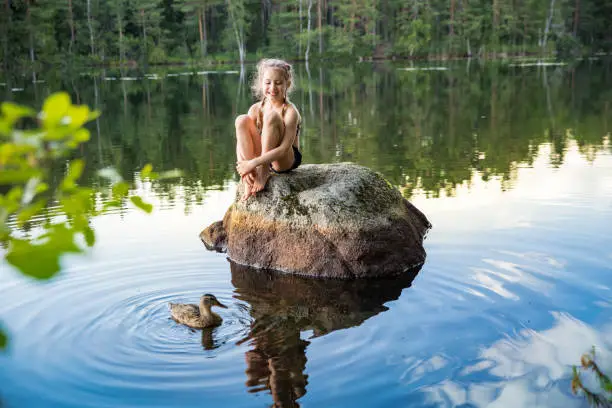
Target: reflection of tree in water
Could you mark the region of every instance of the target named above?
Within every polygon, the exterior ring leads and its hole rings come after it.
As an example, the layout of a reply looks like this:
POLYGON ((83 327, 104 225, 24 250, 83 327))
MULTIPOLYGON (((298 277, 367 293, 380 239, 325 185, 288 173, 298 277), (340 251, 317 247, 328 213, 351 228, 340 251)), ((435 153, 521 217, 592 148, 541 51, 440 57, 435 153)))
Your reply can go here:
MULTIPOLYGON (((602 148, 602 140, 610 131, 608 121, 612 96, 608 66, 592 64, 578 67, 521 68, 496 64, 451 64, 446 71, 401 71, 401 67, 385 64, 310 69, 310 77, 302 65, 296 65, 298 86, 292 100, 299 106, 304 121, 302 147, 306 163, 351 161, 368 166, 380 172, 409 196, 418 188, 435 197, 443 191, 452 195, 457 185, 470 181, 475 174, 484 179, 500 178, 504 188, 511 188, 518 164, 531 164, 542 144, 551 144, 550 164, 557 166, 563 163, 568 137, 573 137, 589 160, 602 148)), ((145 79, 133 81, 104 80, 120 76, 120 72, 104 71, 87 76, 65 77, 50 71, 45 84, 35 84, 14 96, 19 102, 39 106, 46 90, 66 89, 72 92, 73 99, 102 110, 102 118, 89 126, 93 139, 78 153, 88 161, 83 178, 84 185, 96 185, 96 169, 112 165, 118 167, 124 178, 131 179, 135 171, 150 162, 156 170, 178 168, 184 171, 185 178, 153 185, 154 192, 163 200, 174 202, 177 188, 185 192, 177 199, 187 204, 197 204, 209 189, 220 189, 230 180, 237 180, 233 167, 235 157, 234 116, 246 110, 252 100, 235 74, 168 76, 159 71, 157 80, 145 79)), ((126 75, 143 78, 143 74, 135 72, 126 75)))
MULTIPOLYGON (((453 195, 458 185, 469 185, 477 176, 483 180, 499 179, 504 190, 513 188, 519 166, 531 165, 543 146, 547 146, 550 166, 563 165, 569 138, 574 138, 586 160, 594 160, 598 153, 611 148, 609 121, 611 107, 610 66, 592 64, 571 69, 555 67, 528 69, 495 64, 479 65, 450 64, 447 71, 403 71, 390 64, 361 65, 311 70, 310 78, 302 65, 297 65, 298 88, 292 98, 302 113, 304 124, 301 143, 306 163, 353 161, 379 171, 408 198, 421 191, 430 196, 453 195)), ((81 181, 84 186, 98 187, 97 169, 114 165, 126 180, 132 180, 135 172, 149 162, 156 170, 181 169, 185 177, 153 183, 150 187, 163 206, 184 205, 185 214, 202 203, 209 190, 223 190, 230 180, 238 180, 234 170, 235 155, 234 118, 237 113, 246 111, 252 101, 236 75, 218 74, 207 76, 193 75, 166 77, 164 72, 158 72, 159 80, 108 81, 109 77, 119 77, 121 72, 103 71, 88 76, 66 77, 50 71, 44 84, 34 84, 21 93, 11 95, 17 102, 40 106, 46 90, 67 89, 74 99, 102 111, 103 115, 89 126, 92 138, 75 156, 83 157, 87 164, 81 181)), ((57 184, 66 168, 64 161, 54 164, 49 185, 57 184)), ((52 208, 25 228, 33 227, 51 218, 58 211, 52 208)), ((126 201, 118 213, 126 213, 130 204, 126 201)), ((98 196, 93 199, 100 205, 106 198, 98 196)), ((142 77, 140 72, 129 76, 142 77)))
POLYGON ((410 286, 419 270, 413 270, 396 279, 343 281, 337 280, 318 280, 253 269, 231 263, 232 283, 235 288, 235 297, 249 304, 253 321, 248 336, 240 342, 247 342, 252 347, 246 354, 246 384, 250 392, 270 391, 274 401, 274 406, 283 407, 297 406, 297 400, 306 393, 308 377, 305 373, 306 363, 306 349, 310 342, 301 338, 302 331, 312 332, 312 337, 322 336, 336 330, 358 326, 369 318, 387 310, 385 303, 399 298, 403 289, 410 286))

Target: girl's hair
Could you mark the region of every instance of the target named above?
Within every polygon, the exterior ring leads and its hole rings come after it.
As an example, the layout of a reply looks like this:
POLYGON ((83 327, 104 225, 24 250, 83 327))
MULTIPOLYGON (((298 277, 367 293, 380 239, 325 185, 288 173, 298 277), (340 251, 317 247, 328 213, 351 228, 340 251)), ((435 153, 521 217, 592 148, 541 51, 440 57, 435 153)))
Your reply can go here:
POLYGON ((279 69, 283 74, 285 81, 289 83, 285 97, 287 98, 289 93, 294 89, 294 79, 292 67, 289 63, 279 59, 261 59, 257 65, 257 69, 252 82, 251 88, 255 97, 258 99, 263 99, 263 92, 261 83, 265 69, 279 69))

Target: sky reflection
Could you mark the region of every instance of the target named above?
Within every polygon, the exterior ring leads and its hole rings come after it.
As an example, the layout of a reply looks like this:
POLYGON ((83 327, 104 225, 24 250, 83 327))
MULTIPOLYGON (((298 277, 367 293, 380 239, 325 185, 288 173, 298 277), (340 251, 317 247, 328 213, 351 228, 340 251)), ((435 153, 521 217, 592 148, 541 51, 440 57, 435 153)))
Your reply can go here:
POLYGON ((478 407, 534 407, 539 406, 562 407, 584 407, 584 400, 572 396, 569 389, 568 373, 573 365, 579 364, 579 356, 595 346, 602 366, 608 367, 612 361, 612 323, 598 328, 588 325, 566 313, 552 311, 553 323, 551 328, 539 331, 524 329, 519 332, 497 341, 479 352, 475 363, 462 369, 455 378, 443 381, 438 384, 424 388, 428 401, 443 406, 456 406, 468 403, 478 407), (475 378, 481 379, 479 384, 472 383, 475 378))

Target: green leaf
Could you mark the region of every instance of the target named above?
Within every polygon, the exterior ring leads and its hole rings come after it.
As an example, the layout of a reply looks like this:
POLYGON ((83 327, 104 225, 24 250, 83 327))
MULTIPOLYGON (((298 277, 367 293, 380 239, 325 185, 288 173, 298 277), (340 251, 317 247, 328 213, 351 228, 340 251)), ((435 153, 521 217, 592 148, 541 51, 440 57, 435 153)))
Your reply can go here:
POLYGON ((10 189, 6 196, 6 200, 18 202, 20 201, 22 196, 23 196, 23 190, 21 186, 16 186, 10 189))
POLYGON ((38 279, 48 279, 55 275, 60 270, 59 261, 59 256, 62 254, 57 251, 50 251, 44 246, 32 245, 28 240, 23 240, 11 239, 9 250, 5 257, 8 263, 16 267, 22 274, 38 279))
POLYGON ((78 129, 86 123, 89 118, 90 114, 89 107, 85 105, 77 105, 79 106, 71 105, 67 110, 66 115, 70 120, 69 126, 73 129, 78 129))
POLYGON ((51 231, 42 236, 47 239, 42 244, 35 244, 27 240, 16 239, 14 238, 10 240, 8 251, 5 258, 9 263, 19 269, 24 275, 43 280, 49 279, 55 275, 60 269, 59 258, 66 253, 77 253, 82 251, 74 242, 74 231, 61 224, 52 225, 51 231))
POLYGON ((20 119, 24 117, 30 117, 35 115, 35 111, 30 108, 19 105, 9 102, 4 102, 1 106, 1 111, 8 126, 11 127, 16 122, 20 119))
POLYGON ((122 204, 120 200, 112 200, 104 203, 103 208, 103 212, 111 208, 120 208, 122 204))
POLYGON ((144 211, 148 213, 152 213, 153 207, 151 204, 147 203, 144 202, 141 197, 137 196, 133 196, 129 198, 133 204, 144 211))
POLYGON ((91 121, 97 119, 101 114, 101 112, 97 110, 93 111, 90 111, 89 114, 87 121, 91 121))
POLYGON ((0 327, 0 350, 5 350, 8 344, 8 337, 6 333, 0 327))
POLYGON ((18 213, 17 218, 17 223, 18 227, 21 227, 34 216, 40 212, 44 208, 47 203, 47 199, 42 199, 24 208, 18 213))
POLYGON ((45 128, 52 128, 57 126, 66 114, 71 104, 70 96, 64 92, 59 92, 51 95, 45 100, 41 114, 42 123, 45 128))
POLYGON ((61 141, 71 136, 73 132, 70 128, 61 126, 63 127, 54 127, 49 129, 44 133, 43 138, 44 141, 61 141))
POLYGON ((35 195, 38 194, 42 193, 48 190, 49 189, 49 185, 47 183, 41 182, 37 184, 35 191, 35 195))
POLYGON ((28 179, 41 176, 41 172, 38 170, 30 168, 22 168, 24 169, 17 170, 3 169, 0 173, 0 185, 13 185, 17 183, 25 183, 28 179))
POLYGON ((84 161, 81 159, 75 159, 70 162, 69 167, 67 173, 62 182, 61 187, 62 190, 67 190, 72 189, 76 187, 76 182, 82 174, 84 167, 84 161))
POLYGON ((86 142, 90 140, 90 133, 88 129, 82 128, 74 132, 73 137, 73 141, 77 143, 82 143, 86 142))
POLYGON ((72 217, 83 215, 88 215, 92 209, 93 204, 92 201, 92 196, 94 193, 93 189, 81 187, 72 193, 67 195, 63 195, 59 201, 65 213, 72 217))
POLYGON ((608 392, 612 391, 612 382, 608 376, 606 374, 602 373, 598 376, 599 378, 600 384, 604 390, 606 390, 608 392))
POLYGON ((94 230, 90 227, 85 227, 82 231, 88 247, 92 247, 95 243, 95 234, 94 230))
MULTIPOLYGON (((26 162, 26 155, 37 152, 37 147, 28 145, 21 144, 21 141, 16 143, 4 143, 0 144, 0 166, 7 166, 8 164, 17 165, 21 165, 23 166, 26 162)), ((18 132, 13 132, 14 139, 16 139, 16 133, 18 132)))
POLYGON ((12 126, 12 124, 10 123, 5 119, 1 117, 0 118, 0 135, 8 136, 11 132, 12 126))
POLYGON ((112 186, 112 190, 113 196, 117 198, 121 198, 126 197, 129 193, 129 185, 125 182, 122 181, 112 186))
POLYGON ((10 239, 11 230, 6 223, 6 219, 2 213, 0 211, 0 243, 4 245, 8 243, 9 237, 10 239))
POLYGON ((146 164, 141 171, 140 176, 143 178, 147 178, 151 175, 153 168, 151 164, 146 164))

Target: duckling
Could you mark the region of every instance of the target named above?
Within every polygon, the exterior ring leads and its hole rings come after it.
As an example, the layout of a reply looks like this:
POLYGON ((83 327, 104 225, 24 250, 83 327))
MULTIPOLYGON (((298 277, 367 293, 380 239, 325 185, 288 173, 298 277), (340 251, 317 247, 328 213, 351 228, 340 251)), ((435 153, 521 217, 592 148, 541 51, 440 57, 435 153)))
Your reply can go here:
POLYGON ((222 323, 222 318, 217 314, 211 311, 211 306, 218 306, 224 308, 228 307, 220 303, 214 295, 210 294, 204 294, 200 300, 199 306, 194 304, 180 304, 170 303, 169 305, 172 317, 177 322, 188 326, 192 328, 199 329, 217 326, 222 323))

